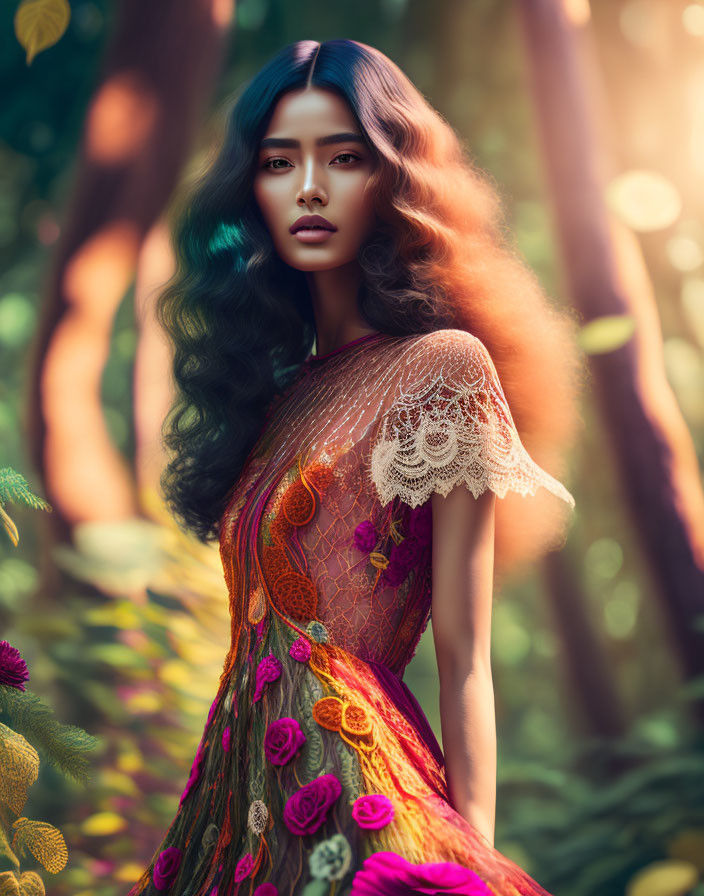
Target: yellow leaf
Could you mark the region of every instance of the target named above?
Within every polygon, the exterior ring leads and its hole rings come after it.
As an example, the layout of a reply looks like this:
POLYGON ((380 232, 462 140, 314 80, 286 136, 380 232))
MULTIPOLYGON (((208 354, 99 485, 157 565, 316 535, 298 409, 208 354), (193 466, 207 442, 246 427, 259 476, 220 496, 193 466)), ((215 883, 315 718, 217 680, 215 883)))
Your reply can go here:
POLYGON ((664 860, 651 863, 637 873, 628 883, 626 889, 626 896, 683 896, 693 888, 699 879, 697 868, 689 862, 674 860, 664 860))
POLYGON ((14 832, 13 836, 12 847, 20 857, 27 849, 43 867, 51 873, 57 873, 64 868, 68 859, 68 852, 64 838, 60 831, 50 824, 31 820, 24 817, 17 819, 12 826, 14 832))
POLYGON ((191 668, 180 660, 170 660, 163 663, 157 670, 158 677, 165 683, 174 686, 187 686, 191 681, 193 673, 191 668))
POLYGON ((20 44, 27 52, 27 65, 30 65, 37 53, 57 43, 66 30, 70 19, 71 11, 67 0, 22 0, 16 11, 14 19, 15 34, 20 44))
POLYGON ((39 757, 37 752, 31 744, 20 734, 0 722, 0 802, 6 803, 17 815, 22 811, 27 798, 27 789, 38 779, 39 765, 39 757))
POLYGON ((0 872, 0 896, 19 896, 19 890, 18 879, 12 871, 0 872))
POLYGON ((143 866, 136 863, 128 863, 113 871, 112 879, 116 881, 129 883, 136 882, 145 870, 143 866))
POLYGON ((91 625, 102 626, 106 625, 124 629, 137 629, 141 624, 141 618, 131 601, 117 601, 113 603, 93 608, 82 616, 86 622, 91 625))
POLYGON ((44 884, 39 874, 33 871, 27 871, 20 874, 19 885, 19 892, 20 896, 45 896, 45 889, 44 884))
POLYGON ((116 793, 132 796, 136 796, 140 793, 135 782, 130 776, 113 769, 105 769, 98 776, 101 785, 116 793))
POLYGON ((119 754, 116 764, 119 770, 128 774, 140 771, 144 766, 144 761, 142 755, 136 751, 128 751, 119 754))
POLYGON ((81 831, 88 836, 101 836, 113 834, 123 830, 127 827, 127 820, 114 812, 106 811, 97 813, 85 819, 80 826, 81 831))
POLYGON ((14 522, 0 505, 0 518, 7 533, 15 547, 18 545, 19 539, 18 531, 14 522))
POLYGON ((583 351, 587 354, 598 354, 612 351, 622 346, 630 340, 635 328, 635 323, 631 315, 623 314, 621 315, 607 315, 593 319, 582 327, 578 335, 578 341, 583 351))
POLYGON ((154 692, 144 691, 135 693, 128 698, 126 702, 126 706, 129 711, 135 713, 153 713, 157 712, 163 703, 162 697, 154 692))

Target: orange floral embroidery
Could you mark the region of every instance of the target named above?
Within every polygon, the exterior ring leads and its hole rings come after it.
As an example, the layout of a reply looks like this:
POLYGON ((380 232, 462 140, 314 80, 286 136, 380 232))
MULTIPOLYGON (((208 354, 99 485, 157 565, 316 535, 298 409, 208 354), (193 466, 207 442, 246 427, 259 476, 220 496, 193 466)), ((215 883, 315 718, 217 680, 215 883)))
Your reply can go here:
POLYGON ((358 736, 362 736, 370 734, 372 730, 372 726, 371 719, 366 711, 362 706, 351 703, 344 703, 342 707, 341 722, 340 727, 349 734, 358 736))
MULTIPOLYGON (((262 552, 262 571, 278 610, 297 622, 308 622, 317 618, 317 590, 311 578, 298 569, 287 547, 295 527, 304 526, 312 520, 319 502, 318 494, 324 492, 335 476, 328 464, 318 461, 303 469, 302 459, 299 455, 297 462, 298 475, 285 489, 278 503, 277 511, 269 520, 262 552)), ((250 607, 250 614, 254 614, 259 607, 250 607)))
POLYGON ((313 487, 320 493, 324 493, 330 485, 334 477, 334 473, 330 466, 322 462, 316 462, 306 469, 306 476, 313 487))
POLYGON ((316 505, 314 494, 303 477, 295 481, 287 490, 281 505, 281 511, 290 524, 296 526, 302 526, 310 522, 314 514, 316 505))
POLYGON ((363 753, 371 753, 376 749, 377 745, 371 717, 362 706, 344 701, 334 696, 320 698, 312 707, 312 714, 315 721, 322 727, 339 733, 342 739, 354 749, 363 753))
POLYGON ((314 583, 310 578, 291 569, 278 577, 272 586, 272 590, 277 601, 277 605, 296 621, 305 621, 316 616, 317 608, 317 595, 314 583))
POLYGON ((312 714, 314 719, 318 724, 327 729, 333 731, 339 731, 341 725, 342 711, 343 706, 342 702, 339 698, 332 696, 319 699, 312 707, 312 714))

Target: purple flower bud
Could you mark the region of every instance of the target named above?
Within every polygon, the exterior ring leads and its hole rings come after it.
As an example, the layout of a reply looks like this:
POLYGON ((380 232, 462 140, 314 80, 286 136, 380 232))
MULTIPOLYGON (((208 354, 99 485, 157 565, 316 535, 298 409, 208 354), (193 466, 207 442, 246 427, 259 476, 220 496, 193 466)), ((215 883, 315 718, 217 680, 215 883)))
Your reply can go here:
POLYGON ((16 688, 22 691, 26 690, 24 682, 29 681, 29 676, 26 664, 19 651, 4 640, 0 642, 0 685, 4 685, 16 688))
POLYGON ((365 520, 358 525, 354 531, 354 541, 357 548, 363 553, 371 553, 378 540, 378 535, 376 529, 370 520, 365 520))

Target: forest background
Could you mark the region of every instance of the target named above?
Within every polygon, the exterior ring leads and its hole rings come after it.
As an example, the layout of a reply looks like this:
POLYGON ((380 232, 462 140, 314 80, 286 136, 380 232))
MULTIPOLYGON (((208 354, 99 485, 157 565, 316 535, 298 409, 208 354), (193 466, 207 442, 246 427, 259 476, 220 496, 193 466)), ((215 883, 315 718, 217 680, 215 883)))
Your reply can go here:
MULTIPOLYGON (((0 466, 24 475, 32 492, 51 503, 50 515, 0 490, 7 537, 0 532, 0 636, 21 653, 30 673, 28 690, 50 706, 58 720, 97 737, 90 782, 69 776, 70 756, 87 746, 78 736, 65 751, 38 735, 38 780, 23 779, 12 759, 12 732, 32 733, 17 688, 1 688, 0 875, 33 869, 55 896, 115 896, 126 892, 151 858, 176 810, 229 646, 226 590, 217 552, 180 534, 161 507, 155 489, 161 462, 157 436, 169 398, 151 387, 167 361, 152 318, 151 295, 171 272, 165 216, 177 183, 203 163, 215 134, 217 109, 271 55, 293 39, 350 37, 376 46, 396 61, 454 128, 502 193, 514 241, 555 303, 576 308, 584 325, 579 335, 592 378, 583 410, 586 426, 566 483, 577 502, 566 545, 502 590, 494 607, 492 650, 499 746, 496 845, 557 896, 681 896, 704 893, 704 498, 704 3, 681 0, 437 0, 358 0, 354 5, 270 0, 160 2, 32 0, 59 28, 49 45, 28 50, 12 2, 0 7, 0 466), (23 781, 26 800, 17 801, 9 779, 23 781)), ((430 625, 405 676, 441 742, 437 673, 430 625)))

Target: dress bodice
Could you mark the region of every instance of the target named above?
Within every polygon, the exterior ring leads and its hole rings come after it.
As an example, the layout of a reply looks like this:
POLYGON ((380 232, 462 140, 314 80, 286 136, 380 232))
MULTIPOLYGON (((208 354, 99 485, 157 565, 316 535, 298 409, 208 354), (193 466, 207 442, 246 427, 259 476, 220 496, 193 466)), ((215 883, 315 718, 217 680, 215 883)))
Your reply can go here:
POLYGON ((509 489, 530 495, 541 485, 573 505, 573 498, 562 485, 534 462, 522 445, 489 353, 479 339, 462 330, 446 329, 419 336, 395 337, 374 333, 320 358, 311 355, 288 388, 271 403, 259 440, 250 453, 222 521, 221 551, 230 590, 243 605, 241 623, 257 624, 270 600, 276 609, 303 629, 317 620, 324 638, 366 660, 373 660, 402 675, 429 620, 431 605, 432 533, 430 495, 435 490, 445 495, 461 481, 477 496, 488 487, 503 496, 509 489))

